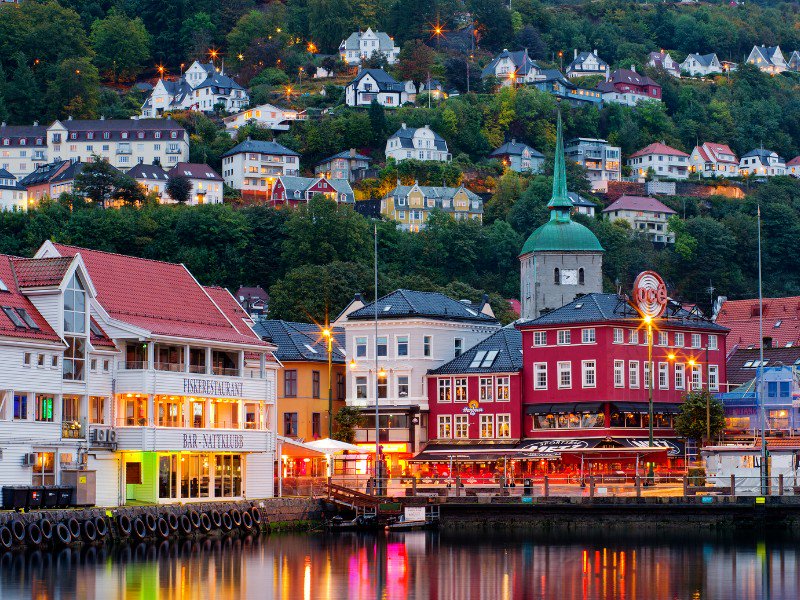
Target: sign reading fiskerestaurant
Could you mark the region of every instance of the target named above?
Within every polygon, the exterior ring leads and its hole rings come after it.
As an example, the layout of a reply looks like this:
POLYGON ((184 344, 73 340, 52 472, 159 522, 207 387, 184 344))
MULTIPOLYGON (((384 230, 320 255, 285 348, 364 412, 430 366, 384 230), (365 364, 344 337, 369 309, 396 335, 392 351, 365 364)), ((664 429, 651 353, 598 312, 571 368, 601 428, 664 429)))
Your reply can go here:
POLYGON ((242 397, 243 393, 243 383, 239 382, 221 381, 196 378, 185 378, 183 381, 183 392, 189 394, 194 394, 202 396, 225 397, 242 397))
POLYGON ((190 433, 182 435, 184 449, 224 450, 240 449, 244 448, 244 436, 241 434, 225 434, 217 433, 205 434, 207 433, 199 434, 190 433))

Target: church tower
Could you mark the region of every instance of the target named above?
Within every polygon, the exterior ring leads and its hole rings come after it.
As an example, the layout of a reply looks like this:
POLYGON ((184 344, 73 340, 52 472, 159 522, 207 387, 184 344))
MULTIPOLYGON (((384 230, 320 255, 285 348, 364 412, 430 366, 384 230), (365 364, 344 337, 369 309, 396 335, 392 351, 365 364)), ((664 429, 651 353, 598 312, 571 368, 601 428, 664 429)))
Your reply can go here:
POLYGON ((602 291, 602 259, 604 250, 596 237, 587 227, 571 220, 573 205, 567 191, 561 115, 559 110, 558 117, 552 197, 548 204, 550 215, 549 221, 538 228, 529 236, 519 256, 521 280, 521 318, 527 320, 536 318, 546 312, 559 308, 575 299, 579 295, 602 291))

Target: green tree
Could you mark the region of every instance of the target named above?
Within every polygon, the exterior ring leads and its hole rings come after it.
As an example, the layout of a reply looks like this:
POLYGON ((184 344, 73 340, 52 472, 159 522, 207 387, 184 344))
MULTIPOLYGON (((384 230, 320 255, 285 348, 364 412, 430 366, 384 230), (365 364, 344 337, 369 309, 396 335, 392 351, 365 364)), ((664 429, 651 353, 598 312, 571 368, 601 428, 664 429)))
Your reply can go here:
POLYGON ((723 405, 707 389, 686 394, 675 419, 675 430, 680 436, 698 440, 705 439, 707 444, 720 435, 725 426, 723 405), (710 436, 707 436, 710 424, 710 436))
POLYGON ((109 200, 114 196, 121 173, 106 160, 94 154, 91 162, 85 164, 81 170, 76 176, 74 187, 76 194, 86 197, 100 207, 104 207, 109 200))
POLYGON ((115 81, 133 81, 142 71, 150 56, 150 50, 151 38, 140 18, 130 19, 120 10, 112 7, 105 19, 98 19, 92 24, 90 38, 95 54, 94 61, 103 77, 108 80, 115 81))
POLYGON ((384 107, 378 103, 376 99, 373 99, 369 108, 369 118, 372 132, 373 140, 376 143, 380 142, 386 134, 387 126, 387 122, 384 107))
POLYGON ((62 118, 68 116, 84 119, 90 119, 97 118, 100 99, 100 81, 97 69, 88 58, 72 58, 60 62, 57 67, 53 81, 49 84, 46 96, 46 102, 53 118, 62 118))
POLYGON ((30 124, 41 118, 41 93, 36 79, 32 70, 28 64, 26 56, 19 51, 12 57, 16 65, 11 80, 6 88, 6 103, 10 114, 9 117, 12 122, 20 124, 30 124))
POLYGON ((345 406, 340 408, 334 416, 334 421, 337 426, 336 430, 333 434, 333 439, 349 443, 355 442, 356 429, 363 426, 364 422, 364 415, 358 407, 350 406, 345 406))
POLYGON ((257 40, 270 36, 276 38, 285 36, 285 32, 276 31, 285 27, 285 6, 279 2, 272 2, 266 9, 250 11, 242 16, 227 36, 228 50, 229 55, 234 56, 247 53, 257 40))
POLYGON ((115 197, 126 205, 133 206, 144 204, 146 196, 143 188, 136 180, 129 176, 121 173, 116 182, 115 197))
POLYGON ((165 190, 166 192, 172 200, 179 204, 186 204, 190 198, 192 190, 192 184, 188 177, 179 174, 177 175, 171 176, 167 182, 165 190))
POLYGON ((420 40, 418 39, 404 43, 399 56, 398 72, 403 80, 412 80, 417 86, 428 79, 435 59, 435 51, 420 40))
POLYGON ((181 36, 184 48, 188 56, 196 57, 203 56, 212 45, 215 34, 217 30, 210 15, 205 12, 197 12, 185 20, 181 28, 181 36))

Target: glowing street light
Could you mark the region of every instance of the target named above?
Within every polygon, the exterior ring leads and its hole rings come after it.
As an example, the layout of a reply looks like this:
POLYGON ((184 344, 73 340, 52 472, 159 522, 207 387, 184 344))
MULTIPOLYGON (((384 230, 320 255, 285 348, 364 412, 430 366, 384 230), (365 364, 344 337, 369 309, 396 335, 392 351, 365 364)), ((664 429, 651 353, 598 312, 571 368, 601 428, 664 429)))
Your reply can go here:
POLYGON ((241 53, 240 52, 237 56, 238 60, 242 61, 244 59, 244 55, 241 53))
POLYGON ((332 362, 333 340, 333 333, 328 323, 321 332, 326 341, 327 356, 328 362, 328 437, 332 438, 332 421, 333 417, 332 410, 332 362))
POLYGON ((316 45, 312 42, 308 42, 307 47, 307 51, 312 54, 316 53, 318 49, 316 45))

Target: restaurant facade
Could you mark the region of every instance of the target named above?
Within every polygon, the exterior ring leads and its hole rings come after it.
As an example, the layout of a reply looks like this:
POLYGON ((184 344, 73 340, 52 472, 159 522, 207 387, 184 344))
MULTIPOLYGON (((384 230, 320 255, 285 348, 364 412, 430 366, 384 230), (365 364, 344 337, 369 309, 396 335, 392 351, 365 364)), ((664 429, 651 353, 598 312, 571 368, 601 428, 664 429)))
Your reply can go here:
MULTIPOLYGON (((10 484, 64 483, 71 480, 70 471, 78 472, 78 481, 92 487, 96 505, 113 506, 134 502, 164 503, 272 497, 275 452, 275 386, 278 364, 269 346, 252 331, 248 316, 225 289, 201 286, 183 265, 165 263, 46 242, 32 259, 12 259, 15 302, 29 302, 27 313, 46 339, 30 341, 19 362, 30 371, 27 380, 13 377, 4 388, 5 407, 12 398, 14 411, 5 411, 0 425, 4 450, 0 468, 13 474, 10 484)), ((0 332, 6 346, 13 342, 0 332)))

